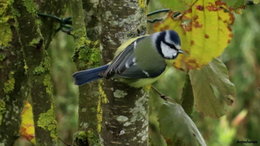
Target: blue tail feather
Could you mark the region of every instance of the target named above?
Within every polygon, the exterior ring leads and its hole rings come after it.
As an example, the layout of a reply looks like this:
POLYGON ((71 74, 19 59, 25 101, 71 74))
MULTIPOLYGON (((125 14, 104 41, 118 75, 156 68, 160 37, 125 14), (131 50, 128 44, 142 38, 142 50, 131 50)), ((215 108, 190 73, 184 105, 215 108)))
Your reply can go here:
POLYGON ((75 79, 75 84, 78 85, 82 85, 92 81, 96 80, 100 78, 102 78, 102 76, 100 76, 100 73, 104 71, 108 68, 109 65, 105 65, 95 68, 93 68, 76 72, 73 74, 73 78, 75 79))

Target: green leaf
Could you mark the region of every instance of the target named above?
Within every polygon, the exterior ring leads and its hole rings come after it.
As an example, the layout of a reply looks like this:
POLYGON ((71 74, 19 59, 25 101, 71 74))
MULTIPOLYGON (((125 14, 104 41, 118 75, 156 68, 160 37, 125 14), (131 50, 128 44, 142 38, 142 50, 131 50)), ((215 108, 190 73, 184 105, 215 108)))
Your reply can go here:
MULTIPOLYGON (((196 3, 190 9, 186 11, 179 17, 179 16, 175 18, 172 16, 176 13, 173 11, 168 12, 167 17, 162 21, 158 22, 154 24, 154 31, 158 32, 164 30, 171 29, 176 31, 180 37, 182 43, 181 47, 187 54, 181 54, 174 60, 173 65, 177 68, 184 70, 198 69, 205 65, 209 64, 213 59, 220 56, 228 45, 232 38, 232 31, 230 27, 233 24, 235 16, 229 11, 229 7, 225 6, 227 5, 221 1, 211 0, 196 0, 196 3)), ((238 0, 231 0, 236 1, 238 0)))
POLYGON ((238 8, 244 5, 245 5, 245 0, 224 0, 222 1, 226 2, 227 5, 234 8, 238 8))
POLYGON ((187 114, 190 116, 193 110, 194 98, 192 90, 192 87, 190 79, 188 75, 186 75, 186 81, 183 89, 182 96, 182 102, 181 104, 187 114))
POLYGON ((180 142, 180 140, 183 145, 196 145, 200 144, 202 146, 206 146, 205 140, 204 140, 199 131, 194 123, 179 104, 175 103, 171 103, 167 102, 162 105, 159 112, 159 118, 160 128, 161 132, 166 139, 169 139, 176 142, 177 139, 179 143, 180 142))
POLYGON ((165 8, 169 8, 173 10, 174 11, 183 11, 189 9, 193 3, 193 0, 160 0, 162 4, 165 8))
POLYGON ((160 130, 158 126, 158 121, 151 121, 150 119, 149 124, 149 131, 151 143, 152 146, 167 146, 167 144, 165 140, 161 134, 160 135, 160 130))
POLYGON ((167 146, 167 144, 163 136, 161 135, 159 127, 158 116, 159 110, 161 106, 164 102, 158 94, 158 93, 153 90, 152 89, 150 93, 149 104, 149 133, 151 146, 167 146))
POLYGON ((214 59, 209 65, 205 66, 199 70, 193 70, 189 72, 190 77, 192 86, 193 87, 193 91, 195 103, 195 108, 200 112, 204 113, 204 114, 212 117, 216 117, 216 118, 221 116, 224 115, 228 108, 233 102, 233 98, 235 95, 235 87, 233 83, 229 80, 228 72, 226 67, 223 62, 218 59, 214 59))

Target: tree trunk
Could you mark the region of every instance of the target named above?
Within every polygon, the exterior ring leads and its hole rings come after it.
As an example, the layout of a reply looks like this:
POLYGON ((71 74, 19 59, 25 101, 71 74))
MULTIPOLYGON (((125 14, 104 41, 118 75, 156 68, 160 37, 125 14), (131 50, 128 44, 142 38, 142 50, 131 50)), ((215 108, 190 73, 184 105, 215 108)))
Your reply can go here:
MULTIPOLYGON (((33 111, 35 127, 36 143, 44 145, 53 144, 55 140, 52 140, 51 133, 55 135, 56 128, 55 130, 56 125, 54 115, 52 97, 52 92, 51 81, 49 73, 50 62, 47 56, 47 52, 44 47, 42 34, 36 29, 39 29, 39 25, 36 24, 35 12, 29 11, 28 7, 25 6, 22 1, 14 1, 14 8, 21 14, 17 18, 19 26, 18 28, 21 33, 21 37, 20 37, 22 45, 23 50, 25 55, 25 61, 28 68, 29 86, 31 92, 33 111), (51 129, 49 128, 49 124, 53 124, 51 129)), ((31 6, 33 10, 35 10, 35 6, 31 6)))
POLYGON ((23 101, 25 97, 26 80, 24 64, 24 58, 22 50, 22 45, 19 39, 19 32, 16 27, 16 23, 14 17, 12 13, 12 3, 7 1, 5 2, 1 2, 0 9, 1 9, 0 16, 0 61, 0 145, 2 144, 9 145, 13 145, 14 141, 19 137, 19 129, 21 121, 20 114, 22 110, 23 106, 23 101))
MULTIPOLYGON (((72 4, 73 24, 74 31, 73 34, 75 37, 75 50, 73 58, 78 70, 83 70, 88 68, 92 68, 100 65, 101 58, 98 40, 99 38, 98 22, 97 18, 98 14, 97 11, 97 7, 98 3, 88 0, 82 2, 81 0, 74 0, 72 4)), ((78 108, 79 119, 78 124, 79 130, 76 135, 75 142, 78 145, 100 145, 99 134, 101 130, 101 122, 102 118, 101 111, 101 96, 99 92, 100 86, 100 82, 92 82, 79 87, 79 110, 78 108)))
MULTIPOLYGON (((50 63, 49 56, 46 49, 47 49, 55 32, 54 27, 55 21, 48 19, 41 26, 37 14, 36 4, 31 0, 24 1, 18 0, 13 1, 7 1, 4 3, 1 2, 1 7, 3 3, 4 12, 0 19, 8 20, 8 23, 0 24, 5 26, 1 38, 12 39, 11 41, 3 42, 0 44, 3 51, 3 59, 1 62, 1 67, 3 67, 3 74, 1 68, 1 75, 3 75, 1 79, 5 84, 0 86, 1 96, 0 105, 1 123, 1 133, 0 137, 1 142, 7 145, 11 145, 14 143, 15 139, 19 137, 18 133, 20 124, 20 115, 23 105, 23 101, 25 98, 31 97, 32 101, 35 127, 36 143, 38 145, 54 145, 57 139, 56 130, 56 124, 52 88, 52 84, 50 74, 50 63), (10 17, 3 18, 7 13, 10 17)), ((65 4, 60 1, 54 0, 47 3, 38 2, 39 11, 55 15, 62 13, 65 4)))
MULTIPOLYGON (((125 84, 110 80, 105 80, 104 90, 109 103, 104 104, 103 107, 102 136, 104 145, 108 146, 113 145, 148 145, 148 104, 147 106, 148 97, 146 93, 141 89, 131 88, 125 84)), ((146 23, 146 19, 145 8, 146 2, 138 0, 125 0, 119 1, 101 0, 101 4, 100 9, 102 11, 101 20, 101 41, 102 53, 105 64, 109 62, 113 59, 116 48, 125 41, 130 38, 132 38, 145 33, 146 23)))

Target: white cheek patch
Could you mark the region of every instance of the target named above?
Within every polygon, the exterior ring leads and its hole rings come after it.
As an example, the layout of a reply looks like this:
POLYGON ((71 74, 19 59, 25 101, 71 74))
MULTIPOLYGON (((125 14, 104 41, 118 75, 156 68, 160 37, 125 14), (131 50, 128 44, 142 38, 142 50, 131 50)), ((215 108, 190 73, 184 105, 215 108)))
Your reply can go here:
POLYGON ((176 56, 177 56, 177 51, 176 50, 171 48, 167 45, 165 43, 161 42, 161 47, 162 53, 165 58, 172 58, 176 56))

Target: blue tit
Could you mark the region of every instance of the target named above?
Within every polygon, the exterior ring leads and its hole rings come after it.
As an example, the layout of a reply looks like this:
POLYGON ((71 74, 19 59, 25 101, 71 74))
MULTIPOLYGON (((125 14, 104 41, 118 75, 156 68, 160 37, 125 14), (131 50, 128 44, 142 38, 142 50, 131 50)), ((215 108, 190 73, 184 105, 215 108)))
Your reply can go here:
POLYGON ((181 49, 181 42, 179 36, 175 31, 171 30, 165 30, 167 31, 158 32, 150 35, 146 35, 131 39, 124 43, 117 49, 115 57, 111 62, 105 65, 95 68, 93 68, 77 72, 73 74, 74 79, 76 85, 82 85, 95 80, 102 78, 108 79, 114 77, 112 78, 117 78, 133 87, 139 88, 152 83, 159 79, 165 71, 167 67, 172 65, 172 61, 181 53, 184 53, 181 49))

